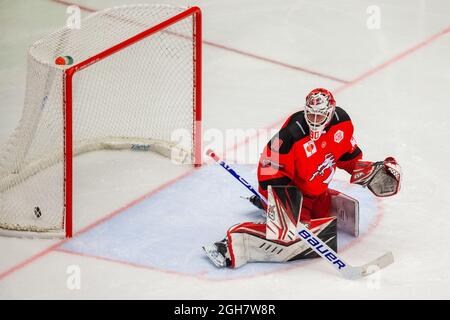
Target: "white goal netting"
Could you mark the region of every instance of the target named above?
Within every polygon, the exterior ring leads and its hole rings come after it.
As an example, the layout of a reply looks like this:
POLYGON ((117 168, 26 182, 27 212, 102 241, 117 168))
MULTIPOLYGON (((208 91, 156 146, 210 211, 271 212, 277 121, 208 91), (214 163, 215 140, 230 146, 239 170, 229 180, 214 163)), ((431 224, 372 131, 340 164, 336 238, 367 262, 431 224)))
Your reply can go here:
POLYGON ((64 28, 31 45, 28 56, 26 95, 21 121, 9 140, 0 150, 0 234, 65 235, 67 215, 72 215, 70 203, 72 196, 67 180, 71 181, 71 169, 68 165, 66 154, 77 155, 86 152, 102 149, 128 149, 136 151, 156 151, 180 163, 194 163, 197 151, 196 122, 199 118, 199 74, 196 53, 200 45, 196 39, 196 25, 195 14, 187 14, 171 25, 166 22, 187 12, 185 8, 160 5, 134 5, 113 8, 95 13, 82 20, 80 29, 64 28), (55 57, 70 56, 74 61, 72 65, 55 65, 55 57), (70 86, 67 73, 71 67, 74 72, 70 86), (70 95, 72 102, 66 100, 70 95))

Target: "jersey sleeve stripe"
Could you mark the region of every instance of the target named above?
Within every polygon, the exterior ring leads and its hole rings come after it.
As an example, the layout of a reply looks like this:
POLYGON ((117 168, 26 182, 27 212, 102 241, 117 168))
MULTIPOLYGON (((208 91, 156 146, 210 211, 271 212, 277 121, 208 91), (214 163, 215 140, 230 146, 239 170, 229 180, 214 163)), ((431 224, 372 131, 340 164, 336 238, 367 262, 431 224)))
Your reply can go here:
POLYGON ((357 146, 355 150, 351 153, 346 153, 342 155, 339 159, 339 161, 347 161, 352 160, 361 154, 361 149, 357 146))

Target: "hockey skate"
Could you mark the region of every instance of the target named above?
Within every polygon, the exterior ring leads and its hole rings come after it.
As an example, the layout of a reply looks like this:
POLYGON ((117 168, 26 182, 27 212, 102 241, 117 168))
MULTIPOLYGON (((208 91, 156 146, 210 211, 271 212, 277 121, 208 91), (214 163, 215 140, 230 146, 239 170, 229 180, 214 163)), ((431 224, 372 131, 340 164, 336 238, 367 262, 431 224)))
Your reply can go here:
POLYGON ((228 251, 227 240, 225 239, 220 242, 217 242, 212 245, 207 245, 202 247, 208 257, 218 268, 222 268, 231 266, 231 260, 228 251))

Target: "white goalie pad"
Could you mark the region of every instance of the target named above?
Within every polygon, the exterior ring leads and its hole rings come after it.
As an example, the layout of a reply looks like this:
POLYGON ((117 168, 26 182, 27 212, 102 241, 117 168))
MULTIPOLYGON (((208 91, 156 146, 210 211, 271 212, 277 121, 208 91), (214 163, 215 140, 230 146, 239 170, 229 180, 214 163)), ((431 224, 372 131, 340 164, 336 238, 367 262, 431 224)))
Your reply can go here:
POLYGON ((337 229, 351 235, 355 237, 359 237, 359 202, 355 199, 338 191, 332 190, 331 195, 331 216, 337 217, 337 229))
POLYGON ((272 186, 268 186, 268 200, 266 222, 266 239, 275 240, 286 242, 291 242, 297 238, 297 226, 300 215, 300 210, 303 198, 301 192, 296 187, 272 186))

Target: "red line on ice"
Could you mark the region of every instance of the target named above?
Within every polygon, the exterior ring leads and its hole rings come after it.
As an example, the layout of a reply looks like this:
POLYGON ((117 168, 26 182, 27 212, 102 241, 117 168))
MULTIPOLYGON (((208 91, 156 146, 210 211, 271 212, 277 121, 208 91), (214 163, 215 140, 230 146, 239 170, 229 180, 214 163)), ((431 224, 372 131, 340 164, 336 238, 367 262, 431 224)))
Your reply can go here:
POLYGON ((241 50, 214 43, 209 41, 203 41, 203 43, 214 47, 222 49, 252 58, 270 63, 276 65, 288 68, 294 70, 310 74, 319 77, 342 83, 349 83, 349 81, 345 80, 332 76, 305 68, 282 62, 269 58, 258 55, 241 50))
MULTIPOLYGON (((110 219, 131 207, 148 198, 160 191, 189 175, 199 169, 192 169, 175 178, 170 180, 154 189, 146 194, 136 199, 116 210, 108 214, 102 218, 83 228, 75 233, 74 237, 81 234, 110 219)), ((34 255, 20 263, 1 273, 0 274, 0 281, 8 276, 52 251, 59 247, 71 239, 63 239, 46 249, 34 255)))
MULTIPOLYGON (((282 62, 255 54, 238 49, 233 48, 223 45, 219 44, 209 41, 203 40, 203 44, 207 45, 245 56, 283 67, 294 70, 302 72, 319 77, 342 83, 349 83, 349 81, 345 80, 329 75, 302 67, 282 62)), ((65 5, 69 6, 74 4, 84 11, 91 12, 98 11, 95 9, 84 6, 79 5, 68 1, 62 0, 49 0, 56 3, 65 5)))
MULTIPOLYGON (((428 45, 434 41, 450 32, 450 25, 444 29, 421 42, 414 46, 398 54, 392 58, 360 75, 347 83, 334 89, 332 93, 338 93, 343 91, 379 72, 391 65, 401 60, 411 54, 424 47, 428 45)), ((235 150, 239 147, 246 144, 251 140, 257 138, 259 134, 259 132, 251 136, 247 136, 243 141, 239 142, 233 146, 226 149, 225 153, 230 150, 235 149, 235 150)), ((282 119, 277 121, 265 128, 267 129, 272 129, 276 128, 281 125, 288 115, 285 115, 282 119)), ((220 155, 225 159, 226 158, 224 155, 220 155)))
POLYGON ((300 262, 302 266, 303 265, 308 265, 318 260, 307 260, 297 261, 293 263, 284 265, 278 269, 268 271, 260 272, 254 274, 236 277, 212 278, 208 278, 205 271, 196 274, 184 273, 178 271, 174 271, 135 263, 132 262, 94 255, 87 254, 69 250, 61 248, 55 248, 51 251, 77 256, 99 260, 131 267, 147 270, 155 271, 187 278, 193 278, 200 279, 206 281, 212 282, 231 281, 236 280, 249 279, 267 275, 277 273, 281 271, 286 271, 291 270, 298 267, 300 262))

